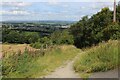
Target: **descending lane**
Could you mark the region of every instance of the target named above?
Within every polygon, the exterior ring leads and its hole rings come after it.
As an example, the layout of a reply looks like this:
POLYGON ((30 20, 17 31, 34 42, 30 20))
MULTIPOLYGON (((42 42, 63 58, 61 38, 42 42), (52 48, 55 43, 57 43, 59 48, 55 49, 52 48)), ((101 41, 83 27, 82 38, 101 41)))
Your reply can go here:
POLYGON ((51 74, 47 76, 44 77, 47 78, 79 78, 79 77, 74 71, 72 67, 73 63, 73 61, 69 62, 65 67, 61 67, 55 70, 56 71, 51 74))
MULTIPOLYGON (((83 52, 79 54, 72 60, 71 61, 67 61, 65 67, 64 65, 58 68, 53 72, 50 74, 46 76, 43 77, 45 78, 80 78, 80 75, 76 73, 75 72, 73 69, 73 64, 76 59, 78 59, 80 54, 85 53, 83 52)), ((105 72, 92 73, 90 77, 88 78, 118 78, 118 69, 114 69, 116 70, 112 70, 105 72)))
POLYGON ((73 64, 74 62, 78 57, 80 55, 76 56, 73 60, 66 62, 68 63, 64 66, 62 66, 58 68, 52 73, 44 77, 47 78, 80 78, 80 76, 76 73, 75 72, 73 69, 73 64))

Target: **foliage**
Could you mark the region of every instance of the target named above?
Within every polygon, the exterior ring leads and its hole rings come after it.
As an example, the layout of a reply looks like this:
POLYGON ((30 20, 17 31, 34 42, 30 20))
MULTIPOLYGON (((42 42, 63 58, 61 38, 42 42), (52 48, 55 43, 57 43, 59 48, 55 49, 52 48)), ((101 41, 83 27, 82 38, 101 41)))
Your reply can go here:
POLYGON ((100 43, 98 46, 94 47, 93 47, 85 52, 86 53, 81 54, 79 59, 75 61, 74 66, 75 71, 81 73, 89 73, 103 71, 103 72, 109 70, 119 67, 117 66, 120 65, 118 61, 118 57, 119 53, 118 48, 119 42, 117 40, 113 41, 110 40, 106 43, 100 43))
POLYGON ((49 36, 46 36, 42 37, 41 38, 40 33, 36 32, 30 32, 24 31, 12 30, 8 28, 10 27, 4 27, 2 30, 3 37, 2 35, 3 39, 2 40, 4 44, 5 42, 10 43, 24 43, 31 44, 32 47, 36 48, 40 48, 42 45, 45 49, 48 45, 49 46, 53 44, 58 44, 56 45, 65 44, 73 44, 74 40, 73 41, 73 36, 70 34, 68 30, 64 30, 60 31, 59 30, 54 32, 49 36))
POLYGON ((57 31, 52 34, 51 35, 50 37, 54 45, 55 44, 73 44, 73 37, 69 32, 68 30, 64 30, 62 31, 57 31))
POLYGON ((31 45, 29 46, 31 46, 38 49, 40 48, 44 48, 45 49, 51 46, 56 45, 69 44, 69 45, 74 43, 74 41, 73 37, 69 32, 68 30, 65 30, 61 31, 57 31, 53 33, 52 33, 50 37, 46 37, 40 38, 37 42, 33 43, 31 43, 31 45))
POLYGON ((41 37, 40 36, 37 32, 26 32, 22 31, 12 30, 8 28, 4 27, 3 29, 2 27, 2 42, 5 43, 3 42, 14 43, 33 43, 37 41, 39 41, 37 40, 41 37))
POLYGON ((116 24, 109 25, 105 28, 102 30, 103 36, 104 41, 105 40, 112 39, 119 39, 120 37, 120 30, 119 32, 120 28, 120 25, 116 23, 116 24))
POLYGON ((40 37, 38 33, 36 32, 25 32, 23 33, 25 40, 26 41, 28 41, 25 43, 32 43, 37 42, 40 37))
POLYGON ((43 46, 42 45, 40 42, 34 42, 36 43, 31 43, 30 46, 34 48, 39 49, 43 46))
POLYGON ((93 15, 93 16, 90 17, 92 18, 88 18, 88 16, 83 17, 80 21, 72 25, 70 29, 72 34, 74 37, 74 45, 75 45, 80 48, 84 47, 91 46, 94 44, 98 44, 99 42, 106 41, 110 39, 118 39, 120 38, 119 34, 120 36, 120 32, 119 30, 120 26, 119 21, 120 23, 120 16, 118 15, 120 15, 119 11, 120 13, 119 7, 120 9, 120 6, 117 6, 117 23, 112 23, 113 19, 112 20, 113 16, 113 11, 110 11, 109 8, 104 8, 99 12, 98 13, 93 15))

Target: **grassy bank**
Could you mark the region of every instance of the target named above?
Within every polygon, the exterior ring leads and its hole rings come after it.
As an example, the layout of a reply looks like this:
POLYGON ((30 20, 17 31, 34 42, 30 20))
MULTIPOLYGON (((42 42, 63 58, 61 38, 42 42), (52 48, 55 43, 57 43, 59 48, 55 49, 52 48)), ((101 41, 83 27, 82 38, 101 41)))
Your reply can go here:
POLYGON ((119 63, 118 65, 118 53, 119 55, 118 51, 119 53, 118 49, 118 45, 120 45, 118 41, 117 40, 115 41, 110 41, 112 40, 108 41, 107 43, 100 43, 98 46, 94 47, 90 48, 92 49, 88 49, 84 52, 86 53, 81 54, 79 59, 75 61, 77 62, 74 63, 74 70, 77 72, 82 74, 80 74, 81 76, 82 77, 88 77, 90 73, 102 71, 105 72, 103 71, 107 71, 118 67, 119 63))
POLYGON ((63 45, 61 46, 54 46, 53 48, 47 49, 43 52, 40 50, 33 50, 29 51, 29 49, 26 49, 21 55, 21 51, 17 52, 17 54, 15 53, 11 55, 5 54, 4 53, 3 62, 3 77, 12 78, 25 78, 30 77, 28 78, 32 77, 30 78, 40 77, 47 74, 51 72, 61 65, 66 61, 71 59, 75 57, 80 50, 74 47, 75 46, 67 45, 63 45))

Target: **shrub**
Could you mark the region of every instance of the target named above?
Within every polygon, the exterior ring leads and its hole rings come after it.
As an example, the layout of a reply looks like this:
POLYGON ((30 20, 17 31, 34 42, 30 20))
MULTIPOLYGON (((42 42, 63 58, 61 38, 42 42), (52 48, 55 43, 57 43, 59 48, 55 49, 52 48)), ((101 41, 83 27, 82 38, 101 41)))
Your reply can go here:
POLYGON ((43 46, 42 45, 40 42, 34 42, 36 43, 31 43, 30 46, 34 48, 39 49, 43 46))

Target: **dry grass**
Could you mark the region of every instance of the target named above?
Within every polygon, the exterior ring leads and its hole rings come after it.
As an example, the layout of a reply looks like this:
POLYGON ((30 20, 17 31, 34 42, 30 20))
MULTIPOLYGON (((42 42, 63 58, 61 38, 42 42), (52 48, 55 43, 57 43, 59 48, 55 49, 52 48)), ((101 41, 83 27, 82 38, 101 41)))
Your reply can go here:
POLYGON ((27 49, 27 50, 35 52, 37 50, 39 50, 34 48, 33 48, 28 45, 30 44, 0 44, 1 48, 2 47, 0 55, 1 55, 0 57, 1 59, 3 53, 3 55, 8 54, 9 54, 9 55, 13 53, 19 53, 17 52, 24 53, 25 50, 27 49))
MULTIPOLYGON (((52 72, 58 67, 65 63, 65 62, 74 58, 77 54, 78 53, 81 51, 72 45, 61 45, 57 46, 59 45, 54 46, 50 49, 46 49, 45 54, 46 55, 42 56, 41 55, 42 52, 36 52, 35 55, 31 55, 31 51, 25 51, 24 54, 18 55, 20 54, 13 54, 13 55, 9 52, 11 49, 15 51, 17 51, 17 50, 26 48, 26 47, 30 49, 37 50, 37 49, 32 48, 28 45, 24 44, 17 44, 19 45, 15 44, 14 45, 12 44, 7 44, 9 45, 4 44, 3 47, 4 47, 3 50, 8 52, 8 54, 4 56, 3 61, 3 77, 6 78, 27 78, 25 77, 33 78, 40 77, 46 75, 51 72, 52 72), (10 46, 10 50, 9 48, 10 46)), ((32 53, 34 53, 33 50, 32 53)))

